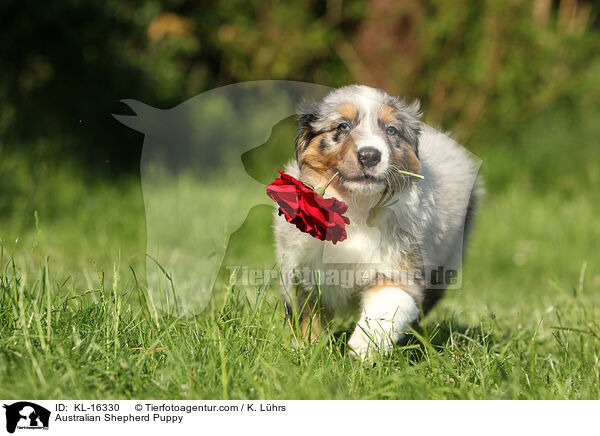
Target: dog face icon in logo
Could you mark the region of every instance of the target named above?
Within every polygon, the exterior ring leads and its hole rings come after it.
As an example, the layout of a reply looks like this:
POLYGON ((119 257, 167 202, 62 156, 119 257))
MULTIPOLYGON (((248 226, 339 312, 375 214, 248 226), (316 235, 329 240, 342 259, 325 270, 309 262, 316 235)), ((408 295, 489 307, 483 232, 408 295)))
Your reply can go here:
POLYGON ((16 428, 37 429, 47 429, 49 425, 49 420, 51 412, 45 408, 34 403, 22 401, 23 402, 17 402, 10 405, 2 405, 6 410, 6 428, 9 433, 14 433, 16 428))

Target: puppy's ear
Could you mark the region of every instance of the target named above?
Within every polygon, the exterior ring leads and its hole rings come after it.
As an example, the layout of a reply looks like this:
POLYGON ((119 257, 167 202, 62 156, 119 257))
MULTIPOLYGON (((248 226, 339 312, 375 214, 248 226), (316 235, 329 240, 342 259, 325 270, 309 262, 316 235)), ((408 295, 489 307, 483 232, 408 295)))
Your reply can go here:
POLYGON ((396 98, 394 104, 396 108, 399 120, 402 127, 400 133, 403 139, 412 146, 418 158, 418 151, 419 143, 422 127, 420 107, 420 102, 416 100, 409 104, 400 99, 396 98))
POLYGON ((295 151, 297 160, 302 153, 308 146, 314 135, 314 130, 312 124, 318 117, 318 106, 314 105, 308 105, 301 108, 298 113, 298 131, 295 143, 295 151))

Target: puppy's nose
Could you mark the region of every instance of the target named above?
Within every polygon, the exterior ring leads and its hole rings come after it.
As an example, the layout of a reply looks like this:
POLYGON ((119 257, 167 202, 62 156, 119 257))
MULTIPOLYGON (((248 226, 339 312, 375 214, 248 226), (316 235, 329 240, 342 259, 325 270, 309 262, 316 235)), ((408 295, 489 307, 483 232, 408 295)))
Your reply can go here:
POLYGON ((358 150, 358 159, 364 167, 371 167, 377 165, 381 159, 381 155, 380 151, 373 147, 364 147, 358 150))

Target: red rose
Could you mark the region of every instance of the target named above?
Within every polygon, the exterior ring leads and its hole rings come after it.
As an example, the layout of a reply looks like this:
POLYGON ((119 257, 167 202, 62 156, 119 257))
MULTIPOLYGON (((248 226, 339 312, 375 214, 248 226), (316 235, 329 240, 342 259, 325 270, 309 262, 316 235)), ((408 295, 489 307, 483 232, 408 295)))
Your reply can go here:
POLYGON ((345 225, 350 224, 350 220, 342 215, 347 211, 348 206, 335 198, 325 198, 303 183, 288 174, 279 171, 281 177, 276 180, 266 187, 267 195, 280 206, 279 215, 283 214, 288 222, 294 224, 298 229, 311 235, 321 240, 329 240, 334 244, 347 238, 345 225))

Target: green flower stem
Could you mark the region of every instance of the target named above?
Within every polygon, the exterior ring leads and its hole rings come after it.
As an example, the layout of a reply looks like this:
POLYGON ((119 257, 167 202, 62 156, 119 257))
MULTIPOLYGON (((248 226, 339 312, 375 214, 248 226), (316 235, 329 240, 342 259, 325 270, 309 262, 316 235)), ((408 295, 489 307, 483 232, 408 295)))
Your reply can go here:
POLYGON ((324 186, 321 187, 317 187, 315 190, 318 194, 322 196, 324 195, 327 188, 339 174, 339 171, 337 171, 324 186))
POLYGON ((401 174, 402 174, 414 177, 421 179, 426 179, 422 175, 406 171, 397 169, 395 171, 401 174))

